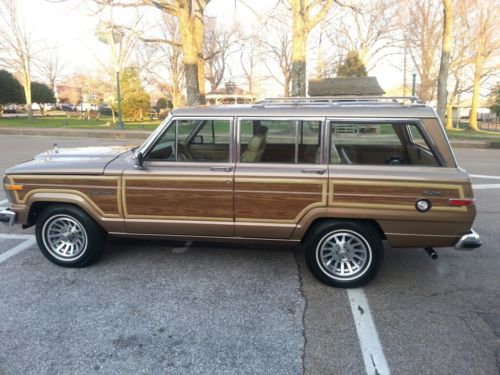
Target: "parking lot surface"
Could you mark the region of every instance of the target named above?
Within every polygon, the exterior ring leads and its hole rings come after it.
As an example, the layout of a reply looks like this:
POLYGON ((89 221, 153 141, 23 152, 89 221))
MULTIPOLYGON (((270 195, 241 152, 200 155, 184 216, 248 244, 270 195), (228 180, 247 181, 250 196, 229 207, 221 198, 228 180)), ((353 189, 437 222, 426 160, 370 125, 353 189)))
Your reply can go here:
MULTIPOLYGON (((64 269, 49 263, 36 248, 33 228, 27 229, 0 227, 0 374, 110 373, 229 374, 360 374, 364 373, 423 374, 498 374, 500 367, 500 189, 500 150, 456 149, 456 155, 461 165, 474 175, 473 179, 479 214, 474 226, 482 236, 483 246, 472 252, 458 252, 451 249, 438 249, 439 259, 434 261, 421 249, 386 249, 384 265, 377 278, 364 288, 349 291, 323 286, 307 270, 300 249, 282 247, 110 239, 108 249, 98 264, 85 269, 64 269)), ((0 171, 51 147, 54 140, 44 137, 0 136, 0 171)), ((68 138, 56 140, 60 147, 132 142, 68 138)), ((5 205, 5 195, 0 191, 0 207, 5 205)))

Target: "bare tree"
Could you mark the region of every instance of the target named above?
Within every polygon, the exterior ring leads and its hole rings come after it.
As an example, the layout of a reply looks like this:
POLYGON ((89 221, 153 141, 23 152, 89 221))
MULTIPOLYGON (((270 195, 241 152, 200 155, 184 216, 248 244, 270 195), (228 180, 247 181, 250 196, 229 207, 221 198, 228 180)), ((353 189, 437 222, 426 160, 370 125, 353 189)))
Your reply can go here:
POLYGON ((37 72, 40 79, 48 84, 52 91, 55 91, 56 84, 61 78, 64 73, 65 65, 60 59, 59 52, 57 47, 52 48, 48 47, 39 57, 37 60, 37 72))
POLYGON ((283 87, 283 93, 284 97, 289 97, 292 77, 292 61, 291 57, 292 43, 290 28, 291 20, 289 16, 280 13, 273 15, 265 22, 266 38, 261 40, 263 51, 263 62, 271 77, 283 87))
MULTIPOLYGON (((94 0, 100 7, 112 6, 126 8, 135 8, 145 6, 153 7, 163 12, 177 17, 179 24, 180 36, 182 52, 188 104, 192 105, 205 104, 205 84, 204 71, 203 48, 204 24, 204 11, 206 6, 211 0, 139 0, 132 2, 124 0, 117 0, 113 1, 105 0, 94 0)), ((180 45, 177 41, 159 38, 148 38, 144 37, 143 40, 151 42, 159 42, 174 45, 180 45)))
POLYGON ((245 81, 247 82, 247 88, 250 93, 255 93, 257 80, 256 77, 256 68, 261 59, 260 53, 261 43, 260 39, 255 35, 247 37, 240 40, 240 55, 241 67, 245 81))
POLYGON ((437 52, 439 48, 440 35, 442 34, 442 21, 438 3, 433 0, 405 0, 398 3, 399 7, 398 21, 403 32, 403 42, 418 75, 420 80, 418 91, 420 98, 426 101, 432 100, 435 95, 437 77, 438 75, 437 52))
MULTIPOLYGON (((155 87, 167 97, 171 99, 173 108, 185 105, 185 98, 183 93, 184 79, 184 74, 182 60, 182 50, 180 45, 161 43, 147 43, 141 51, 139 58, 140 63, 143 68, 148 83, 155 87)), ((168 14, 164 14, 160 28, 162 37, 174 41, 179 41, 180 37, 178 23, 174 17, 168 14)))
POLYGON ((210 84, 210 90, 215 91, 223 81, 227 70, 228 58, 234 51, 233 47, 237 41, 238 33, 236 29, 225 30, 218 24, 216 18, 207 18, 205 21, 205 36, 203 49, 204 49, 205 72, 206 78, 210 84))
POLYGON ((344 56, 351 51, 356 51, 368 71, 372 70, 381 60, 394 52, 394 48, 397 44, 396 32, 397 30, 397 22, 395 21, 397 8, 397 3, 389 0, 372 0, 374 1, 362 2, 357 8, 345 7, 339 7, 338 11, 332 13, 322 22, 328 25, 325 29, 326 36, 332 45, 340 52, 340 56, 344 56))
POLYGON ((335 0, 287 0, 291 10, 292 16, 292 96, 305 96, 306 92, 306 65, 307 45, 309 33, 318 23, 322 21, 333 4, 335 0))
POLYGON ((500 44, 500 36, 498 32, 498 20, 500 16, 500 11, 498 5, 495 1, 477 0, 471 0, 469 8, 469 37, 475 41, 473 52, 473 61, 474 71, 471 108, 469 118, 469 128, 475 131, 479 130, 477 119, 477 112, 479 101, 481 79, 484 77, 485 69, 493 56, 499 52, 500 44))
POLYGON ((450 59, 451 55, 452 43, 453 9, 452 0, 442 0, 443 8, 443 32, 441 52, 440 65, 437 88, 437 113, 442 123, 445 123, 445 117, 447 98, 447 88, 449 68, 450 59))
POLYGON ((33 61, 36 54, 33 44, 32 35, 27 31, 26 26, 18 8, 21 2, 17 0, 0 0, 0 65, 9 70, 14 70, 20 82, 24 89, 28 116, 29 120, 33 119, 31 85, 32 77, 33 61))

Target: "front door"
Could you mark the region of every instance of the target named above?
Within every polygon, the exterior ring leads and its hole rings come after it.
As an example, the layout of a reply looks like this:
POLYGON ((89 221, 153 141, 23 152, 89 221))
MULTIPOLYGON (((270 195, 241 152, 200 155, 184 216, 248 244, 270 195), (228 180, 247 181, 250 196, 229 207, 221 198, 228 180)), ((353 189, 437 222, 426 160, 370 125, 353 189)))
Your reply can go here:
POLYGON ((124 203, 124 213, 128 233, 138 233, 172 235, 217 236, 230 236, 234 234, 233 197, 234 163, 231 157, 232 145, 231 118, 174 118, 165 130, 144 154, 144 169, 129 168, 124 173, 123 179, 124 203))

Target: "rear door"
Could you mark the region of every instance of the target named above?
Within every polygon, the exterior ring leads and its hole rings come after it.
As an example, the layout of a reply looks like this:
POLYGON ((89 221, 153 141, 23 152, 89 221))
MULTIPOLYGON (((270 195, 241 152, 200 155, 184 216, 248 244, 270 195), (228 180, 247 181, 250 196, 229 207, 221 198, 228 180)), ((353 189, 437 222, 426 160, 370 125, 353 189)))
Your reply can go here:
POLYGON ((302 217, 314 209, 325 209, 327 194, 328 169, 322 158, 321 149, 323 122, 321 118, 275 118, 253 117, 251 118, 238 118, 238 139, 237 160, 235 176, 235 235, 244 237, 275 238, 289 238, 302 217))

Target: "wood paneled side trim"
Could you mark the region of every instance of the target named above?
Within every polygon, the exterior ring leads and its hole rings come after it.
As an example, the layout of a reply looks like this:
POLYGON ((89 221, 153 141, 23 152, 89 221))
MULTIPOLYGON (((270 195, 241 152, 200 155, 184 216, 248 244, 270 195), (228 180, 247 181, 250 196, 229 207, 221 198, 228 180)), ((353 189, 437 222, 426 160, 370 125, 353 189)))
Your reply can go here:
POLYGON ((123 214, 126 219, 153 220, 159 220, 167 222, 172 221, 185 221, 190 222, 195 221, 218 222, 234 222, 233 207, 229 216, 225 217, 211 216, 207 216, 157 215, 143 214, 139 215, 130 213, 127 200, 127 191, 151 190, 156 192, 183 191, 195 193, 196 192, 210 192, 230 194, 230 204, 233 205, 233 186, 232 182, 233 176, 222 177, 202 176, 197 177, 175 176, 158 176, 151 175, 147 176, 123 176, 121 189, 122 193, 123 214), (196 183, 193 188, 184 186, 168 187, 157 187, 145 186, 148 184, 160 182, 158 181, 183 182, 187 182, 196 183), (213 189, 207 188, 205 184, 216 183, 218 188, 213 189), (144 185, 140 185, 141 181, 144 185))
POLYGON ((328 183, 326 179, 311 179, 279 178, 235 177, 235 222, 240 223, 246 222, 251 223, 297 224, 306 212, 317 207, 326 207, 328 194, 328 183), (251 218, 247 217, 238 217, 238 194, 243 193, 257 195, 263 194, 266 195, 282 195, 284 199, 280 203, 280 205, 287 205, 286 196, 295 193, 304 196, 312 196, 316 195, 320 197, 318 201, 310 203, 303 207, 297 215, 292 219, 251 218), (255 189, 251 187, 257 185, 255 189), (302 186, 297 189, 297 185, 302 186), (241 185, 244 189, 239 189, 241 185))
POLYGON ((462 185, 449 184, 388 181, 354 180, 339 180, 335 179, 330 182, 330 187, 328 197, 328 205, 338 207, 361 208, 369 208, 416 211, 414 205, 416 201, 421 198, 425 198, 436 202, 430 211, 451 212, 467 212, 467 207, 463 206, 459 207, 446 206, 445 201, 450 198, 464 198, 464 191, 462 185), (423 195, 420 189, 433 189, 442 191, 443 196, 431 197, 423 195), (368 194, 368 187, 374 187, 373 194, 368 194), (415 200, 410 204, 402 204, 405 200, 415 200), (367 197, 372 197, 373 202, 366 202, 367 197))
POLYGON ((27 187, 25 194, 20 195, 18 191, 15 192, 16 203, 25 204, 32 195, 39 193, 59 193, 76 195, 83 199, 90 206, 101 216, 107 218, 113 218, 122 217, 119 195, 120 185, 120 177, 116 176, 93 176, 71 175, 13 175, 8 178, 10 183, 19 183, 27 187), (101 206, 105 206, 110 204, 117 207, 113 210, 117 213, 106 212, 101 206), (95 190, 97 197, 92 197, 80 190, 95 190), (99 191, 106 191, 111 190, 115 194, 99 196, 99 191), (27 182, 30 181, 39 181, 41 180, 45 181, 41 183, 27 182), (84 184, 87 180, 91 184, 84 184))

